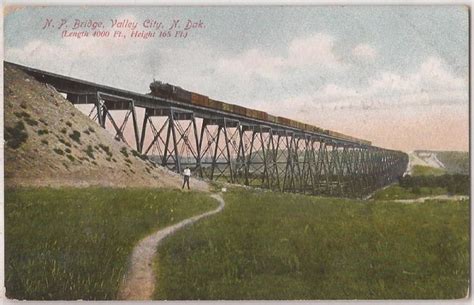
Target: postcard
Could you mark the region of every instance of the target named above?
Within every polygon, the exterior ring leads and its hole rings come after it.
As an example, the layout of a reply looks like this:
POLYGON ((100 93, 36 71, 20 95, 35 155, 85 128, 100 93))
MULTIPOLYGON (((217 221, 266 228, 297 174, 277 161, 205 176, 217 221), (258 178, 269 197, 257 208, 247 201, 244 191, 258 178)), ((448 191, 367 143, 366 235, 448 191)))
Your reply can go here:
POLYGON ((470 298, 470 284, 469 43, 469 6, 457 5, 346 5, 174 6, 10 5, 4 7, 4 127, 4 296, 11 300, 449 300, 470 298))

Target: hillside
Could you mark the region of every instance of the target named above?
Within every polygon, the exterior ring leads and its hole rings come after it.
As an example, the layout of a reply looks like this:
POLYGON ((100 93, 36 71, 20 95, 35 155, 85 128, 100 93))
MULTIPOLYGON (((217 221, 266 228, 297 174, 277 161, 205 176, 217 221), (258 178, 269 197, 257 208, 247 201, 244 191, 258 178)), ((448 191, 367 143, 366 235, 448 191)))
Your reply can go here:
POLYGON ((412 168, 415 166, 429 167, 437 170, 441 173, 456 174, 469 174, 469 152, 447 151, 439 151, 419 150, 409 152, 409 163, 407 171, 410 175, 412 172, 412 168))
POLYGON ((436 152, 437 158, 443 163, 446 170, 449 173, 470 174, 469 161, 469 152, 449 151, 442 151, 440 152, 436 152))
MULTIPOLYGON (((126 145, 113 139, 112 135, 82 113, 52 88, 37 81, 23 72, 6 64, 4 73, 5 179, 5 187, 32 186, 73 186, 77 187, 96 186, 125 187, 154 187, 177 188, 181 186, 181 176, 161 167, 143 157, 126 145)), ((207 183, 192 178, 191 183, 194 189, 208 190, 207 183)))

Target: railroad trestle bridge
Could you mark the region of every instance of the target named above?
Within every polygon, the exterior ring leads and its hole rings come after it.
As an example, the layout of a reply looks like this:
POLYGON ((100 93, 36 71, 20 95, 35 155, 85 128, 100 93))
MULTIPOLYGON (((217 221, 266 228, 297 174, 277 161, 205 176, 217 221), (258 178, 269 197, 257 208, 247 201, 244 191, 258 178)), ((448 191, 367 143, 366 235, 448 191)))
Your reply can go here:
POLYGON ((231 113, 221 110, 183 102, 177 100, 132 92, 15 64, 4 62, 21 69, 41 82, 51 85, 73 104, 89 104, 93 106, 88 116, 97 121, 99 125, 113 130, 116 139, 125 142, 142 154, 149 156, 152 160, 177 172, 181 172, 186 166, 190 167, 195 175, 212 180, 223 181, 287 192, 295 192, 319 195, 328 195, 350 197, 362 197, 377 189, 393 182, 405 172, 408 162, 408 156, 403 152, 376 147, 368 143, 339 137, 318 131, 313 131, 250 117, 242 113, 231 113), (137 112, 143 113, 143 119, 140 127, 137 112), (126 137, 126 128, 133 136, 132 140, 126 137), (121 122, 113 115, 120 112, 121 122))

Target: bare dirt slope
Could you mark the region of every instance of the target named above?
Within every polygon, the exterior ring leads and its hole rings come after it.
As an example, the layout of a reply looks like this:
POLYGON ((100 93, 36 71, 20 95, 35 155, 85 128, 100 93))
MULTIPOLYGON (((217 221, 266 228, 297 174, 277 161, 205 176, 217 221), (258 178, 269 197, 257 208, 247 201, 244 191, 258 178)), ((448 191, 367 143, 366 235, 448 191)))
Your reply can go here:
MULTIPOLYGON (((129 187, 159 187, 174 188, 181 187, 181 176, 152 163, 124 144, 113 139, 112 135, 82 113, 52 88, 38 82, 33 78, 18 69, 5 65, 4 76, 4 90, 5 182, 6 187, 27 186, 73 186, 77 187, 94 186, 129 187)), ((190 184, 197 190, 208 190, 208 185, 203 181, 192 179, 190 184)))

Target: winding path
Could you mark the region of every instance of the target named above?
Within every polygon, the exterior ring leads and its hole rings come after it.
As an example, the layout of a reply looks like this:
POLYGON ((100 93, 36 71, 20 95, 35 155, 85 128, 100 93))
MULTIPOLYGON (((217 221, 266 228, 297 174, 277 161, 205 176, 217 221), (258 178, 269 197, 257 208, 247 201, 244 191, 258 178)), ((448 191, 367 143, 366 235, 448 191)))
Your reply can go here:
POLYGON ((118 298, 122 300, 150 300, 153 294, 155 285, 155 276, 153 272, 152 263, 157 251, 158 244, 166 237, 172 234, 178 230, 203 218, 217 213, 223 210, 225 203, 220 194, 214 194, 210 196, 215 199, 221 204, 214 210, 188 218, 178 223, 164 228, 144 238, 137 244, 133 250, 128 271, 119 289, 118 298))
POLYGON ((469 196, 459 195, 454 195, 450 196, 446 195, 439 195, 437 196, 433 196, 423 197, 412 199, 396 199, 386 200, 384 201, 389 201, 403 203, 422 203, 426 201, 433 200, 446 200, 450 201, 465 200, 469 200, 469 196))

